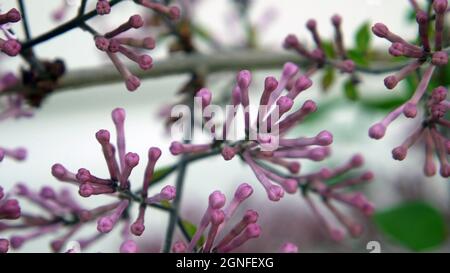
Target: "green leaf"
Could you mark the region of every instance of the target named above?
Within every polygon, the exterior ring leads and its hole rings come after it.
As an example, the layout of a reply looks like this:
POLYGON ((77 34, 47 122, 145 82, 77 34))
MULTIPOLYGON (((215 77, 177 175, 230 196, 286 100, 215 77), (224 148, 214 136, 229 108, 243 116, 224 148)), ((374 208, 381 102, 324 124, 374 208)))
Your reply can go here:
POLYGON ((166 167, 161 167, 155 170, 153 176, 152 181, 155 181, 160 180, 174 171, 175 168, 173 166, 170 166, 166 167))
POLYGON ((334 59, 336 56, 335 50, 332 42, 330 41, 322 41, 322 45, 324 50, 324 52, 327 58, 332 59, 334 59))
POLYGON ((351 49, 347 51, 347 56, 357 64, 362 66, 366 66, 369 64, 368 59, 362 52, 358 50, 351 49))
POLYGON ((325 91, 326 91, 331 87, 334 82, 335 78, 335 70, 331 67, 327 67, 322 77, 321 84, 322 89, 325 91))
POLYGON ((424 202, 416 201, 401 204, 395 207, 383 211, 377 212, 374 216, 375 222, 381 231, 391 239, 408 248, 414 251, 421 251, 437 247, 444 243, 447 235, 446 232, 445 220, 442 214, 435 208, 424 202))
MULTIPOLYGON (((182 224, 191 239, 193 237, 197 230, 197 226, 196 226, 190 222, 186 220, 184 220, 183 219, 182 224)), ((205 241, 205 239, 203 235, 202 235, 197 243, 197 247, 202 247, 205 241)))
POLYGON ((365 22, 357 31, 355 37, 355 41, 356 49, 361 52, 364 53, 368 52, 370 45, 372 36, 371 35, 370 26, 369 22, 365 22))
POLYGON ((346 97, 350 100, 354 101, 358 100, 359 96, 359 92, 358 92, 356 84, 354 84, 351 80, 347 80, 344 84, 344 92, 346 97))

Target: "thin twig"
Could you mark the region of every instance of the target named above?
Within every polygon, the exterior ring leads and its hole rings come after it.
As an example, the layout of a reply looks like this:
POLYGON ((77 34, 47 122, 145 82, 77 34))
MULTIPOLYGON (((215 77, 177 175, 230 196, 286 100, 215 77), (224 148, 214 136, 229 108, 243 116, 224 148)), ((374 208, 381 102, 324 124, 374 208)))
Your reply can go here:
POLYGON ((27 41, 31 39, 31 35, 29 26, 28 21, 28 19, 24 2, 23 0, 18 0, 18 3, 21 15, 22 15, 22 23, 25 35, 27 41))

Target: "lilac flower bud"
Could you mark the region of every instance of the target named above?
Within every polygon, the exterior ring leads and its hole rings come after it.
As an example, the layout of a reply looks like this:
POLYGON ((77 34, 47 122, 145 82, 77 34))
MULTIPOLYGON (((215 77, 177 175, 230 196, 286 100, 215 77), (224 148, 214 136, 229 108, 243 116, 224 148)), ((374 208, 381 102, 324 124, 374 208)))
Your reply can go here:
POLYGON ((284 41, 283 46, 285 49, 289 49, 294 48, 300 44, 299 40, 298 39, 295 35, 291 34, 287 36, 284 41))
POLYGON ((342 18, 341 16, 336 14, 337 15, 333 15, 331 19, 332 24, 337 27, 338 26, 340 26, 342 22, 342 18))
POLYGON ((21 50, 21 45, 17 40, 12 39, 5 41, 0 40, 0 50, 9 56, 13 57, 19 54, 21 50))
POLYGON ((0 204, 0 219, 14 220, 19 218, 21 214, 21 209, 17 200, 15 199, 10 199, 5 201, 0 204))
POLYGON ((236 150, 232 147, 228 146, 224 146, 221 153, 222 157, 227 161, 231 160, 236 154, 236 150))
POLYGON ((143 6, 153 10, 160 13, 164 14, 170 18, 172 20, 177 20, 180 18, 181 12, 179 7, 175 6, 166 6, 160 3, 155 2, 148 0, 138 0, 137 3, 143 6))
POLYGON ((170 201, 174 199, 176 195, 176 188, 173 186, 168 185, 163 188, 160 193, 162 198, 165 200, 170 201))
POLYGON ((333 140, 333 136, 329 131, 323 130, 325 131, 321 131, 315 138, 317 140, 317 144, 323 146, 327 146, 331 144, 332 144, 333 140))
POLYGON ((82 183, 79 188, 79 192, 80 196, 85 197, 85 198, 89 197, 94 194, 95 190, 93 186, 89 183, 82 183))
POLYGON ((435 88, 432 93, 431 96, 432 100, 436 103, 438 103, 442 101, 446 100, 448 91, 445 87, 442 86, 438 86, 440 87, 435 88))
POLYGON ((225 195, 219 191, 215 191, 209 195, 209 207, 214 210, 222 208, 225 205, 226 199, 225 195))
POLYGON ((352 166, 353 167, 359 167, 363 165, 364 163, 364 159, 362 155, 358 154, 354 155, 351 159, 350 163, 352 166))
POLYGON ((292 107, 294 103, 292 99, 287 96, 281 96, 277 101, 277 105, 279 108, 280 115, 281 115, 289 111, 292 107))
POLYGON ((111 9, 110 5, 108 1, 109 0, 98 0, 96 6, 96 8, 97 14, 101 15, 105 15, 110 13, 111 9))
POLYGON ((436 13, 441 14, 445 13, 447 9, 448 5, 448 0, 434 0, 433 5, 433 7, 436 13))
POLYGON ((334 228, 330 230, 330 236, 333 241, 340 242, 344 239, 344 232, 340 229, 338 229, 334 228))
POLYGON ((410 103, 406 103, 403 109, 403 112, 405 116, 409 118, 413 118, 416 117, 417 113, 417 108, 416 104, 409 102, 410 103))
POLYGON ((268 189, 267 188, 267 192, 269 200, 274 201, 278 201, 284 196, 284 192, 283 188, 277 185, 270 185, 268 189))
POLYGON ((369 129, 369 136, 372 138, 376 139, 380 139, 384 136, 386 131, 386 127, 382 124, 380 123, 378 123, 374 125, 369 129))
POLYGON ((389 53, 394 56, 396 57, 403 56, 405 53, 405 47, 402 43, 396 42, 397 43, 393 43, 389 49, 389 53))
POLYGON ((252 78, 251 72, 247 70, 243 70, 239 72, 237 76, 237 81, 239 88, 243 89, 247 89, 250 85, 252 78))
POLYGON ((127 240, 123 242, 120 247, 120 253, 137 253, 138 251, 138 247, 137 243, 132 240, 127 240))
POLYGON ((445 66, 448 62, 448 54, 444 51, 440 51, 433 53, 432 58, 432 64, 436 65, 437 66, 445 66))
POLYGON ((0 253, 7 253, 9 249, 9 241, 5 239, 0 239, 0 253))
POLYGON ((9 23, 13 23, 17 22, 21 20, 21 15, 19 11, 17 9, 13 8, 6 13, 0 15, 0 25, 3 25, 9 23))
POLYGON ((204 108, 210 104, 212 100, 212 95, 210 90, 206 88, 202 88, 196 93, 196 97, 197 97, 201 98, 202 102, 202 107, 204 108))
POLYGON ((280 250, 281 253, 298 253, 298 247, 294 244, 288 242, 283 244, 280 250))
POLYGON ((39 195, 40 196, 45 199, 52 199, 56 198, 56 193, 53 189, 53 188, 47 186, 43 186, 45 187, 42 187, 40 192, 39 195))
POLYGON ((395 160, 399 160, 400 161, 405 159, 407 154, 407 147, 401 146, 397 147, 392 150, 392 155, 395 160))
POLYGON ((185 253, 187 249, 187 245, 183 242, 181 241, 177 241, 173 244, 172 248, 172 252, 175 253, 185 253))
POLYGON ((392 75, 393 76, 389 76, 384 79, 384 83, 385 85, 388 89, 392 89, 395 88, 399 81, 398 80, 396 76, 392 75))
POLYGON ((12 236, 10 239, 10 244, 13 249, 17 249, 21 247, 26 240, 25 237, 19 236, 12 236))
POLYGON ((293 194, 297 192, 298 188, 298 181, 294 179, 287 179, 282 182, 282 186, 285 191, 290 194, 293 194))
POLYGON ((235 197, 237 201, 242 202, 246 199, 253 193, 253 189, 249 184, 245 183, 244 183, 240 185, 239 186, 236 191, 234 197, 235 197))
POLYGON ((389 34, 390 32, 386 25, 385 25, 381 23, 376 23, 372 28, 372 32, 377 36, 381 38, 386 38, 389 34))
POLYGON ((337 68, 341 70, 341 72, 346 73, 353 73, 355 69, 355 63, 351 60, 345 60, 336 64, 337 68))

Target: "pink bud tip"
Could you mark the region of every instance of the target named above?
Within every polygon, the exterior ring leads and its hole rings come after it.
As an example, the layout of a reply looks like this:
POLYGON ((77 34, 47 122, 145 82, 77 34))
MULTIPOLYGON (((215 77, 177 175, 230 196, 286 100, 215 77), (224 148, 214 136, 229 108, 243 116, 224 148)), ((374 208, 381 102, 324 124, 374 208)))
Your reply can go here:
POLYGON ((385 85, 388 89, 392 89, 395 88, 398 83, 398 81, 396 77, 397 76, 391 75, 393 76, 389 76, 384 79, 384 83, 385 85))
POLYGON ((0 253, 7 253, 9 249, 9 241, 5 239, 0 239, 0 253))
POLYGON ((389 30, 386 25, 385 25, 381 23, 376 23, 372 28, 372 32, 377 36, 383 38, 384 38, 389 34, 389 30))
POLYGON ((364 173, 361 177, 363 180, 368 181, 373 179, 374 177, 374 173, 370 171, 368 171, 364 173))
POLYGON ((19 218, 21 214, 21 209, 19 205, 19 202, 15 199, 9 199, 1 203, 0 206, 0 214, 2 219, 14 220, 19 218))
POLYGON ((340 229, 333 229, 331 230, 330 231, 330 236, 333 241, 340 242, 344 239, 344 231, 343 231, 340 229))
POLYGON ((173 186, 167 185, 162 189, 160 193, 162 198, 169 201, 174 199, 176 195, 176 188, 173 186))
POLYGON ((111 9, 109 2, 106 0, 99 0, 96 5, 96 10, 99 15, 105 15, 110 13, 111 9))
POLYGON ((173 141, 175 142, 172 142, 170 147, 169 149, 173 156, 174 155, 178 155, 182 153, 184 149, 183 148, 183 144, 177 141, 173 141))
POLYGON ((342 17, 341 16, 336 14, 337 15, 333 15, 331 19, 331 21, 334 26, 338 26, 341 25, 342 21, 342 17))
POLYGON ((212 94, 210 90, 206 88, 202 88, 196 93, 196 97, 197 97, 201 98, 202 102, 202 106, 204 107, 208 106, 211 102, 212 98, 212 94))
POLYGON ((123 242, 120 247, 120 253, 137 253, 138 251, 138 245, 132 240, 127 240, 123 242))
POLYGON ((209 195, 209 207, 213 209, 219 209, 223 207, 225 205, 226 199, 225 195, 223 194, 219 191, 215 191, 209 195))
POLYGON ((294 103, 292 99, 286 96, 281 96, 277 101, 277 105, 279 108, 280 113, 284 113, 290 110, 292 107, 294 103))
POLYGON ((448 5, 448 0, 434 0, 433 5, 433 7, 436 13, 441 14, 445 13, 447 9, 448 5))
POLYGON ((26 239, 24 237, 20 236, 12 236, 10 239, 10 244, 13 249, 18 249, 25 243, 26 239))
POLYGON ((306 26, 309 30, 314 31, 312 30, 316 29, 317 25, 317 21, 313 19, 309 19, 306 24, 306 26))
POLYGON ((99 143, 104 144, 106 144, 110 142, 110 132, 108 130, 104 130, 102 129, 97 132, 95 136, 99 143))
POLYGON ((186 252, 187 247, 185 243, 181 241, 177 241, 177 243, 176 241, 172 247, 172 252, 177 253, 182 253, 186 252))
POLYGON ((115 53, 119 51, 121 45, 119 41, 116 39, 110 39, 108 43, 109 43, 107 50, 110 52, 115 53))
POLYGON ((6 15, 7 15, 7 17, 8 21, 12 23, 17 22, 21 20, 21 15, 19 11, 17 9, 13 8, 9 10, 6 15))
POLYGON ((333 136, 329 131, 323 130, 325 131, 321 131, 316 137, 317 142, 319 145, 326 146, 332 144, 333 140, 333 136))
POLYGON ((170 6, 169 9, 169 15, 170 19, 174 20, 178 20, 179 19, 181 15, 181 11, 179 7, 175 6, 170 6))
POLYGON ((364 159, 362 155, 358 154, 354 155, 351 159, 351 163, 352 167, 359 167, 363 165, 364 163, 364 159))
POLYGON ((295 88, 302 91, 307 89, 311 87, 313 83, 311 79, 306 76, 302 75, 296 82, 295 84, 295 88))
POLYGON ((323 179, 328 179, 332 177, 333 173, 334 172, 330 169, 325 167, 326 168, 322 168, 319 172, 319 176, 323 179))
POLYGON ((301 167, 300 163, 296 162, 290 162, 288 166, 288 168, 290 172, 290 173, 295 174, 296 174, 300 171, 300 167, 301 167))
POLYGON ((6 41, 2 44, 1 49, 2 51, 9 56, 15 56, 19 54, 21 50, 21 45, 17 40, 11 39, 6 41))
POLYGON ((231 160, 235 155, 236 154, 235 149, 229 146, 224 146, 221 152, 223 158, 227 161, 231 160))
POLYGON ((253 193, 253 189, 249 184, 245 183, 244 183, 240 185, 239 186, 236 191, 234 196, 239 202, 243 202, 246 199, 253 193))
POLYGON ((91 196, 94 192, 94 190, 93 186, 89 183, 84 183, 80 185, 79 190, 79 195, 86 198, 91 196))
POLYGON ((141 16, 139 15, 134 15, 130 17, 128 22, 132 28, 139 28, 143 26, 144 22, 141 16))
POLYGON ((298 182, 294 179, 287 179, 283 181, 283 188, 287 193, 291 194, 295 194, 297 192, 298 188, 298 182))
POLYGON ((130 230, 133 235, 137 236, 141 236, 143 233, 145 229, 145 225, 139 222, 135 222, 130 226, 130 230))
POLYGON ((245 230, 245 235, 249 238, 255 238, 259 237, 261 233, 261 229, 259 225, 255 223, 247 226, 245 230))
POLYGON ((124 109, 122 108, 117 108, 112 111, 112 118, 115 124, 116 123, 123 123, 125 121, 126 113, 124 109))
POLYGON ((445 66, 448 62, 448 54, 444 51, 437 51, 439 52, 435 52, 432 56, 432 64, 436 65, 437 66, 445 66))
POLYGON ((225 214, 223 210, 215 210, 211 212, 211 222, 213 225, 217 225, 222 224, 225 218, 225 214))
POLYGON ((247 210, 243 218, 243 221, 247 224, 256 223, 259 217, 258 213, 256 211, 252 210, 247 210))
POLYGON ((359 237, 361 236, 363 232, 363 228, 362 225, 358 224, 353 224, 349 227, 349 231, 350 233, 353 237, 359 237))
POLYGON ((100 50, 103 51, 107 51, 110 45, 110 44, 109 40, 104 37, 98 36, 97 35, 94 39, 96 47, 100 50))
POLYGON ((405 116, 409 118, 413 118, 416 117, 417 113, 417 108, 416 104, 412 103, 407 103, 403 109, 403 112, 405 116))
POLYGON ((311 113, 316 111, 317 110, 317 106, 315 102, 311 100, 307 100, 302 106, 302 110, 308 113, 311 113))
POLYGON ((440 171, 440 175, 445 178, 446 178, 450 176, 450 164, 445 164, 447 165, 441 165, 440 171))
POLYGON ((149 160, 154 161, 158 160, 160 157, 162 153, 160 149, 156 147, 152 147, 151 149, 150 147, 148 154, 149 160))
POLYGON ((282 72, 282 76, 286 78, 290 78, 299 72, 299 67, 293 63, 289 62, 288 62, 284 64, 282 72))
POLYGON ((428 20, 428 17, 426 12, 422 11, 418 11, 416 14, 416 20, 418 24, 426 24, 428 20))
POLYGON ((405 49, 403 44, 398 42, 395 42, 390 46, 389 51, 390 54, 396 57, 402 56, 404 55, 404 51, 405 49))
POLYGON ((273 77, 269 77, 265 78, 264 86, 266 91, 270 92, 274 91, 277 87, 278 85, 278 81, 273 77))
POLYGON ((133 168, 139 164, 139 158, 138 154, 130 152, 125 155, 125 164, 133 168))
POLYGON ((351 60, 343 60, 340 66, 341 71, 347 73, 353 73, 355 69, 355 63, 351 60))
POLYGON ((243 70, 239 72, 237 76, 237 81, 238 85, 241 89, 245 89, 249 87, 252 77, 251 72, 247 70, 243 70))
POLYGON ((51 187, 45 186, 43 187, 42 187, 40 191, 39 196, 45 199, 52 199, 56 197, 56 193, 51 187))
POLYGON ((102 233, 106 233, 110 232, 113 228, 114 224, 113 220, 108 216, 104 216, 106 217, 101 217, 97 222, 97 230, 102 233))
POLYGON ((383 124, 379 123, 378 123, 374 125, 369 129, 369 136, 374 139, 380 139, 385 136, 386 128, 383 124))
POLYGON ((284 192, 283 188, 277 185, 272 185, 268 188, 267 192, 269 200, 274 201, 278 201, 284 196, 284 192))
POLYGON ((281 248, 281 252, 284 253, 298 253, 298 248, 295 244, 287 242, 288 243, 284 243, 281 248))
POLYGON ((144 54, 139 57, 138 63, 141 69, 146 70, 152 68, 153 64, 153 58, 152 60, 151 56, 144 54))
POLYGON ((435 102, 439 102, 444 101, 447 97, 448 90, 444 87, 442 86, 438 86, 440 87, 435 88, 432 93, 432 98, 435 102))
POLYGON ((55 239, 57 240, 52 241, 50 244, 51 247, 54 252, 60 252, 64 244, 64 241, 59 239, 55 239))
POLYGON ((286 49, 290 49, 296 47, 298 44, 299 46, 299 41, 297 37, 295 35, 291 34, 287 36, 284 41, 283 46, 286 49))
POLYGON ((84 183, 89 181, 91 179, 91 175, 89 171, 87 169, 81 168, 80 168, 77 173, 76 175, 76 179, 80 182, 84 183))
POLYGON ((135 91, 139 87, 141 83, 140 84, 140 80, 137 76, 133 75, 130 75, 126 80, 125 82, 127 90, 131 91, 135 91))
POLYGON ((62 179, 66 176, 67 172, 67 169, 62 165, 58 163, 52 166, 52 174, 55 178, 62 179))
POLYGON ((328 150, 322 147, 317 147, 319 148, 314 148, 310 150, 308 155, 311 160, 316 161, 320 161, 324 159, 325 159, 326 156, 328 156, 328 150))

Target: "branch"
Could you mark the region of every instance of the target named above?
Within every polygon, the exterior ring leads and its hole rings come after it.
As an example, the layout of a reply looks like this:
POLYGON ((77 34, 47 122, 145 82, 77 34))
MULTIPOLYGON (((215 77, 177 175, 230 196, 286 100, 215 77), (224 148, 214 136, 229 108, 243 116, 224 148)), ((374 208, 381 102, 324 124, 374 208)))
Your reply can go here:
MULTIPOLYGON (((309 64, 309 62, 296 54, 283 52, 275 52, 256 50, 248 50, 247 51, 217 52, 209 54, 193 53, 195 54, 178 55, 156 62, 151 70, 144 71, 134 66, 129 67, 130 71, 137 76, 143 79, 148 78, 155 78, 190 73, 200 68, 208 73, 229 72, 235 72, 242 69, 258 70, 273 69, 280 69, 284 63, 290 61, 298 64, 303 67, 309 64)), ((117 72, 113 66, 98 68, 90 68, 74 70, 66 74, 61 80, 58 87, 54 92, 58 92, 77 89, 106 84, 121 82, 123 81, 121 75, 117 72)), ((379 62, 370 67, 357 67, 358 72, 372 74, 381 74, 396 71, 406 64, 392 64, 386 65, 386 62, 379 62)), ((28 94, 34 90, 19 85, 1 94, 12 93, 10 92, 28 94)))

